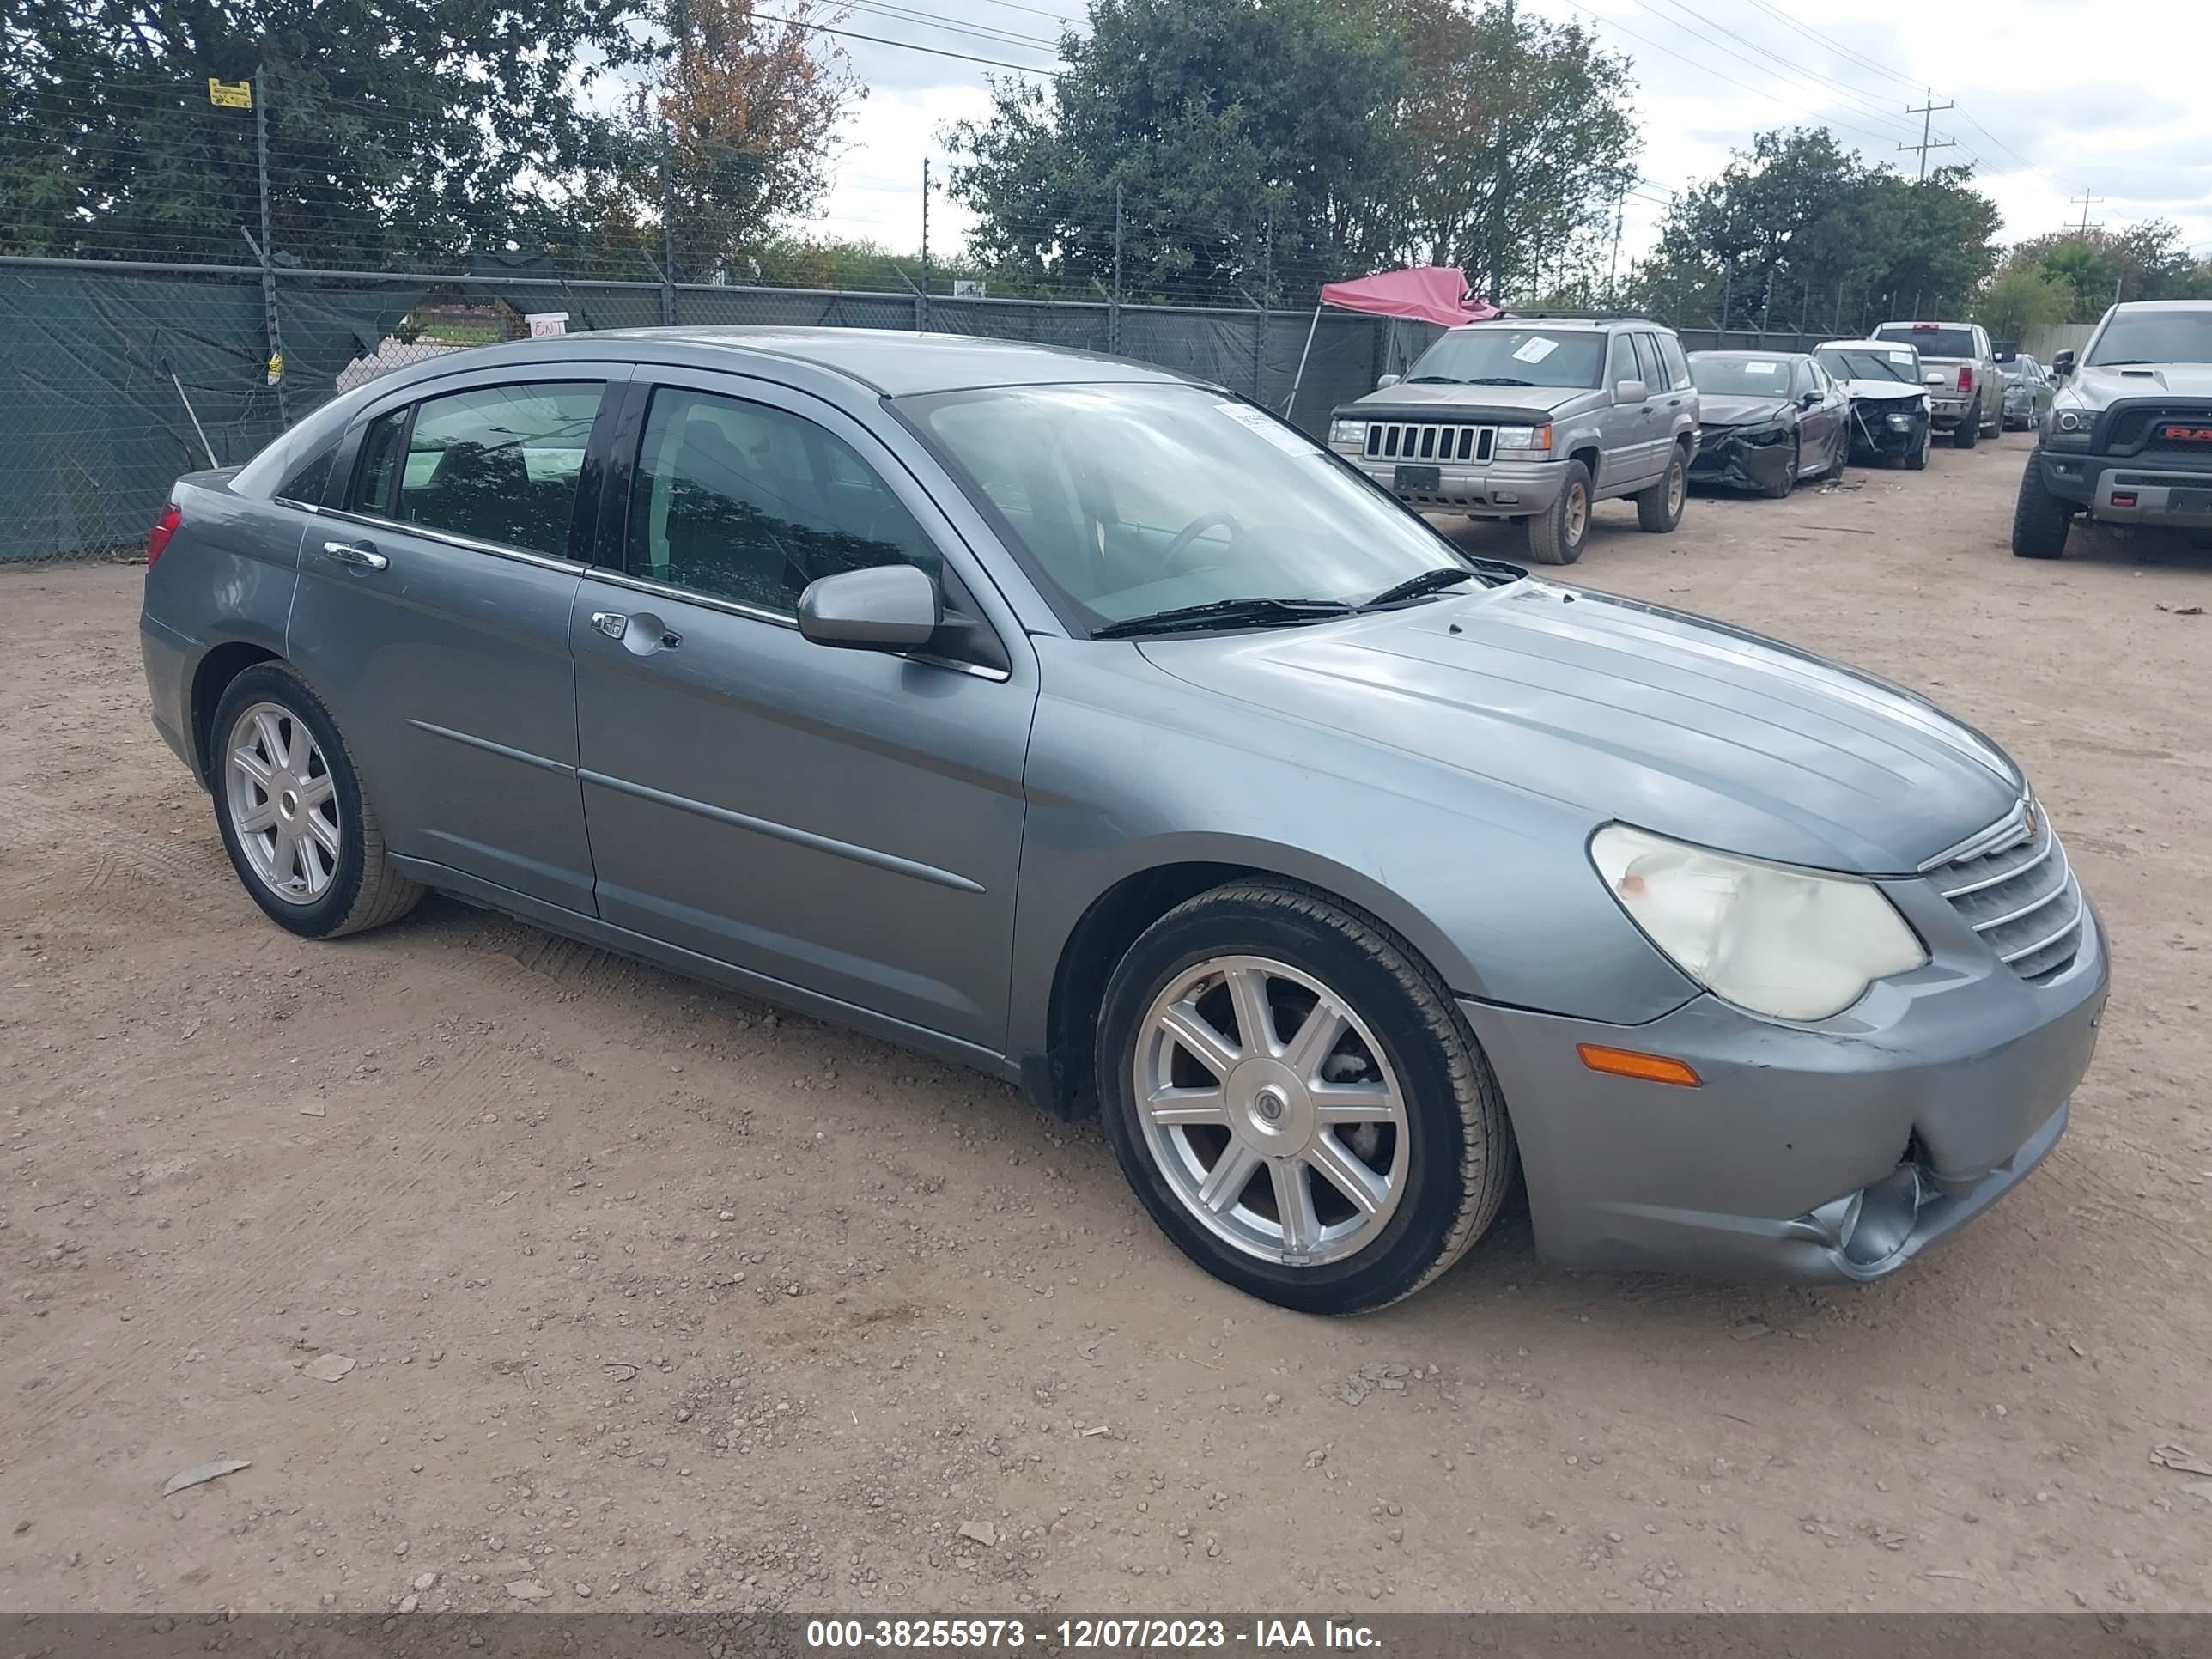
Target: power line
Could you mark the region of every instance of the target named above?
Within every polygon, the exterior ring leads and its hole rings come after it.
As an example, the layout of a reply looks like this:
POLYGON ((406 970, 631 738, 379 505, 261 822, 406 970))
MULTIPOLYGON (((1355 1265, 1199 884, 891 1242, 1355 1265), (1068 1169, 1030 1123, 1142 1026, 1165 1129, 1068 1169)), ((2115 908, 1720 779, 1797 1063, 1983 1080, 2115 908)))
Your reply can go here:
MULTIPOLYGON (((1801 81, 1816 82, 1833 94, 1842 94, 1847 106, 1874 118, 1904 126, 1883 107, 1867 100, 1873 94, 1802 65, 1730 29, 1676 0, 1663 0, 1665 3, 1769 59, 1801 81)), ((1674 24, 1764 73, 1774 72, 1686 25, 1674 24)))
POLYGON ((1808 26, 1802 24, 1765 0, 1750 0, 1751 4, 1796 32, 1857 64, 1911 88, 1917 88, 1920 83, 1914 78, 1905 75, 1808 26))
POLYGON ((1029 65, 906 41, 762 13, 762 20, 812 32, 1024 73, 1060 78, 1064 71, 1029 65))
POLYGON ((1058 42, 997 28, 991 26, 957 23, 928 13, 872 0, 842 0, 847 9, 884 17, 890 20, 908 21, 949 32, 998 43, 1057 52, 1058 42))

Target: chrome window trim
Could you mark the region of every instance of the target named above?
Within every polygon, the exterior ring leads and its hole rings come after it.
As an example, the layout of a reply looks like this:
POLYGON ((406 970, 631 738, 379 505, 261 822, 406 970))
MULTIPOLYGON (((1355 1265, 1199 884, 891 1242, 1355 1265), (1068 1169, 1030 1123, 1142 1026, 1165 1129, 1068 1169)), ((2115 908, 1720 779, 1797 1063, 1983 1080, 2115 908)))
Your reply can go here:
POLYGON ((347 509, 325 507, 319 510, 320 516, 400 534, 419 537, 452 547, 568 574, 582 574, 591 568, 585 563, 467 537, 428 526, 404 522, 347 509))

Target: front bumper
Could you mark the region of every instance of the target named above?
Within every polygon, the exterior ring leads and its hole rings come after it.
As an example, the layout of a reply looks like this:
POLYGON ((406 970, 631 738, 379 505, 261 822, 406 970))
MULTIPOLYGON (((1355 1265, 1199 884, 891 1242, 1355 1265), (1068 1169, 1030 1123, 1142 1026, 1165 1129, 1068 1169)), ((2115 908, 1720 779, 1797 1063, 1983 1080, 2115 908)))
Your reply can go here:
POLYGON ((2051 495, 2086 510, 2099 522, 2183 529, 2212 528, 2212 465, 2193 466, 2166 458, 2116 460, 2109 457, 2039 447, 2029 464, 2041 469, 2044 484, 2051 495))
POLYGON ((1818 1024, 1789 1024, 1753 1018, 1707 994, 1650 1024, 1630 1028, 1462 1001, 1502 1085, 1523 1160, 1539 1254, 1555 1264, 1578 1268, 1682 1271, 1724 1278, 1855 1282, 1883 1276, 1989 1206, 2026 1176, 2063 1133, 2071 1093, 2090 1062, 2109 983, 2102 926, 2087 912, 2079 954, 2057 977, 2032 984, 1997 962, 1941 944, 1941 918, 1915 912, 1901 883, 1893 893, 1936 952, 1928 967, 1875 986, 1852 1010, 1818 1024), (1584 1042, 1684 1060, 1703 1080, 1696 1089, 1638 1081, 1588 1070, 1576 1054, 1584 1042))
POLYGON ((1481 517, 1515 517, 1540 514, 1554 505, 1563 489, 1568 463, 1563 460, 1527 460, 1500 459, 1462 465, 1376 460, 1347 446, 1335 452, 1405 504, 1421 511, 1462 512, 1481 517), (1399 465, 1434 467, 1438 477, 1434 489, 1401 489, 1396 483, 1399 465))
POLYGON ((1791 429, 1777 426, 1733 428, 1707 425, 1701 428, 1698 451, 1692 459, 1688 476, 1692 481, 1758 490, 1777 489, 1791 475, 1791 429))

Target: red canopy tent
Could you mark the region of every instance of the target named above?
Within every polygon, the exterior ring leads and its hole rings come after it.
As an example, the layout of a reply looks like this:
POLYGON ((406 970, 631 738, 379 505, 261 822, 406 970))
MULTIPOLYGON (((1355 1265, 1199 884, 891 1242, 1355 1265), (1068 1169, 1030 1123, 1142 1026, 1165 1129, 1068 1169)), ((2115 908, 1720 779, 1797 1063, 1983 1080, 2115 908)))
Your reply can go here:
POLYGON ((1364 313, 1425 321, 1446 326, 1485 320, 1500 314, 1499 308, 1471 294, 1463 271, 1456 267, 1422 266, 1376 273, 1363 278, 1323 285, 1285 410, 1293 404, 1323 307, 1331 306, 1364 313))

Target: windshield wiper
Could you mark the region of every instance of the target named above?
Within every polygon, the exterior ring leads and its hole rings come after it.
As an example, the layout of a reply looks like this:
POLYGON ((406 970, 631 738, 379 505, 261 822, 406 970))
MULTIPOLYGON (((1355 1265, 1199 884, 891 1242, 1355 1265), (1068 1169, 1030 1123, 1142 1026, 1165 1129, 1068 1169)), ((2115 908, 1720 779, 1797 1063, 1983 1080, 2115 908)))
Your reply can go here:
POLYGON ((1521 386, 1524 387, 1534 386, 1534 383, 1514 377, 1497 376, 1477 377, 1464 383, 1473 385, 1521 386))
POLYGON ((1431 568, 1384 588, 1359 608, 1363 610, 1378 609, 1391 604, 1437 592, 1476 578, 1481 573, 1473 567, 1453 566, 1431 568))
POLYGON ((1403 384, 1466 384, 1456 377, 1435 374, 1424 374, 1409 377, 1403 384))
POLYGON ((1290 599, 1261 596, 1229 599, 1171 609, 1111 623, 1091 630, 1092 639, 1114 639, 1150 633, 1316 621, 1353 613, 1354 607, 1340 601, 1323 599, 1290 599))

